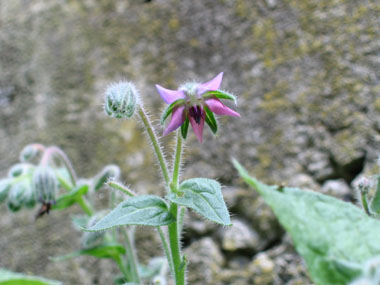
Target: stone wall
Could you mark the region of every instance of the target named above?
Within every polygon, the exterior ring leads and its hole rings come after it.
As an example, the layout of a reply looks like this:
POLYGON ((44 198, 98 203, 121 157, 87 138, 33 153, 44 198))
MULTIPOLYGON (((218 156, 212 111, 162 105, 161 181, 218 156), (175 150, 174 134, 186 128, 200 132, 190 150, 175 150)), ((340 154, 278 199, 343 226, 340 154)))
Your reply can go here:
MULTIPOLYGON (((155 82, 172 89, 187 80, 205 81, 224 70, 223 88, 237 94, 241 118, 218 118, 221 126, 219 134, 214 138, 207 129, 203 145, 198 143, 192 133, 188 139, 184 177, 205 176, 216 179, 227 186, 224 193, 235 222, 233 228, 221 229, 194 216, 188 221, 184 241, 190 252, 198 252, 190 265, 190 281, 203 280, 212 284, 267 284, 304 284, 307 279, 301 260, 293 251, 291 243, 275 220, 271 211, 238 177, 230 162, 233 155, 254 175, 268 183, 282 183, 323 191, 347 200, 353 200, 352 181, 362 172, 371 174, 380 148, 380 74, 379 65, 380 31, 378 24, 380 5, 377 1, 323 0, 298 1, 288 0, 221 0, 191 1, 169 0, 137 1, 67 1, 15 0, 0 2, 0 173, 4 176, 24 145, 36 141, 60 146, 68 153, 79 173, 85 177, 96 173, 104 164, 115 163, 123 168, 123 181, 133 185, 138 192, 153 192, 158 176, 152 164, 152 154, 136 121, 116 121, 105 117, 102 111, 103 91, 108 83, 122 79, 134 80, 157 123, 163 104, 154 88, 155 82), (196 270, 207 265, 210 271, 196 270), (203 248, 210 251, 203 259, 203 248)), ((1 206, 0 237, 0 266, 62 280, 72 284, 87 279, 82 284, 108 284, 115 269, 105 261, 82 258, 58 264, 48 264, 47 257, 75 249, 80 234, 71 230, 68 213, 77 211, 54 212, 43 220, 34 223, 34 213, 26 211, 10 215, 5 206, 1 206)), ((170 145, 173 137, 169 136, 163 140, 170 145)))

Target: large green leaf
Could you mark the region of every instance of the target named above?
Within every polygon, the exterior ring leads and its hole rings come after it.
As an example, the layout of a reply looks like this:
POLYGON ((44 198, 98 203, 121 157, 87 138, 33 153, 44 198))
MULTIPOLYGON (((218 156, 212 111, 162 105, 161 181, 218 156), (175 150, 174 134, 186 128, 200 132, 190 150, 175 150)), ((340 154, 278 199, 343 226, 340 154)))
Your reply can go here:
POLYGON ((191 208, 199 214, 210 220, 223 225, 231 225, 229 213, 222 196, 221 187, 217 181, 211 179, 201 178, 195 178, 184 181, 180 186, 179 194, 171 193, 166 197, 172 202, 184 206, 191 208))
POLYGON ((96 231, 108 229, 116 226, 129 225, 164 226, 162 225, 167 225, 175 221, 174 217, 170 213, 167 205, 164 200, 159 197, 151 195, 144 195, 142 196, 135 196, 121 203, 112 211, 93 226, 84 230, 89 231, 96 231))
POLYGON ((46 279, 41 277, 31 276, 19 273, 17 273, 3 269, 0 268, 0 285, 58 285, 62 284, 61 282, 53 280, 46 279))
POLYGON ((119 255, 125 254, 125 249, 122 245, 115 243, 105 243, 107 244, 98 245, 98 246, 86 249, 79 250, 66 255, 52 258, 50 258, 54 261, 60 261, 77 257, 83 255, 88 255, 93 256, 99 258, 110 258, 117 259, 119 255))
POLYGON ((297 250, 305 260, 312 279, 318 284, 347 284, 359 275, 366 261, 380 255, 380 221, 368 216, 362 210, 350 203, 344 202, 329 196, 310 191, 306 191, 295 188, 268 186, 249 176, 247 172, 238 162, 234 161, 235 166, 245 181, 256 190, 272 208, 280 222, 290 234, 297 250))
POLYGON ((73 190, 59 197, 56 202, 52 207, 55 210, 59 210, 67 208, 76 203, 77 199, 81 196, 87 193, 89 186, 85 184, 77 187, 73 190))
POLYGON ((377 185, 375 194, 372 200, 371 199, 371 204, 370 206, 371 210, 377 214, 380 214, 380 174, 377 178, 377 185))

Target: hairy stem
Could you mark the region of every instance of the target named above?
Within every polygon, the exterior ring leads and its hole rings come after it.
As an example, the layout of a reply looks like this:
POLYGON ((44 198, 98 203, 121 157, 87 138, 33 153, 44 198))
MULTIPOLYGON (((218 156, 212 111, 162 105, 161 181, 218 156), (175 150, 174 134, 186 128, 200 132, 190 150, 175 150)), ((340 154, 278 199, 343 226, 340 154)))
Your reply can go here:
POLYGON ((91 205, 84 196, 81 196, 76 199, 77 202, 85 213, 89 216, 92 216, 94 213, 93 207, 91 205))
POLYGON ((161 227, 157 227, 157 230, 159 234, 164 250, 166 257, 168 261, 170 270, 172 275, 175 276, 175 274, 173 262, 170 253, 168 243, 167 243, 165 235, 161 227))
POLYGON ((118 190, 131 197, 132 197, 137 195, 131 190, 125 186, 119 183, 112 181, 110 181, 106 183, 108 186, 116 190, 118 190))
POLYGON ((180 242, 178 232, 177 222, 178 218, 178 208, 177 204, 173 203, 171 203, 170 210, 171 214, 175 217, 176 222, 172 223, 168 226, 169 231, 169 235, 170 245, 172 255, 172 259, 174 267, 175 275, 176 285, 184 285, 185 283, 185 268, 186 267, 182 266, 182 262, 180 250, 180 242))
MULTIPOLYGON (((170 203, 170 211, 176 221, 168 226, 170 245, 174 270, 175 275, 176 285, 185 285, 185 267, 182 262, 181 253, 180 239, 181 235, 178 227, 181 219, 178 214, 178 205, 174 203, 170 203)), ((181 164, 182 144, 182 140, 180 132, 178 130, 177 135, 177 143, 173 169, 172 179, 170 185, 171 191, 175 193, 179 192, 178 191, 180 166, 181 164)))
POLYGON ((155 153, 161 168, 162 174, 166 184, 168 185, 169 183, 169 177, 166 160, 165 159, 162 152, 161 147, 154 130, 147 116, 142 108, 139 108, 139 114, 142 121, 147 131, 149 137, 152 143, 153 147, 155 153))
POLYGON ((361 200, 362 206, 367 215, 371 216, 371 213, 369 207, 368 201, 367 192, 364 191, 360 191, 361 196, 361 200))
POLYGON ((126 256, 131 268, 132 281, 138 283, 136 284, 140 284, 140 278, 139 276, 137 264, 138 264, 137 257, 133 246, 127 229, 125 228, 124 227, 122 233, 124 238, 126 249, 126 256))
POLYGON ((50 147, 48 147, 45 152, 41 161, 41 163, 54 162, 51 160, 55 157, 59 159, 61 161, 68 171, 72 184, 74 187, 76 185, 77 177, 77 176, 71 163, 69 159, 65 153, 59 148, 54 146, 50 147))
POLYGON ((178 130, 177 135, 177 140, 175 156, 174 161, 172 177, 172 180, 170 184, 171 191, 176 193, 177 191, 178 193, 178 184, 180 168, 181 164, 182 146, 182 138, 180 133, 178 130))
POLYGON ((120 270, 125 278, 125 279, 129 281, 130 279, 129 273, 127 269, 127 267, 124 260, 123 259, 119 254, 117 257, 117 258, 114 259, 115 261, 118 265, 120 270))

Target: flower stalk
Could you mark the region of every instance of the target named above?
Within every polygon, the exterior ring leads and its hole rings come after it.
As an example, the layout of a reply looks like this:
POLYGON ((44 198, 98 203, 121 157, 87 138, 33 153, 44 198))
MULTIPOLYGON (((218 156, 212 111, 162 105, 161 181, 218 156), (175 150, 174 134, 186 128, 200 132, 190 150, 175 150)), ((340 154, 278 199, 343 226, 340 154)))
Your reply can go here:
POLYGON ((154 130, 152 127, 151 123, 148 118, 143 109, 144 108, 139 108, 139 115, 144 125, 150 139, 152 143, 154 151, 159 162, 163 177, 167 186, 169 183, 169 177, 166 160, 165 159, 162 152, 161 147, 158 140, 154 130))
MULTIPOLYGON (((178 205, 174 203, 170 203, 170 213, 175 217, 175 222, 168 226, 170 246, 171 250, 175 276, 176 284, 181 285, 185 284, 185 266, 182 265, 182 260, 180 248, 180 242, 181 234, 178 226, 181 218, 178 214, 178 205)), ((178 184, 180 168, 181 164, 182 144, 182 140, 181 135, 178 130, 177 135, 177 142, 173 170, 172 179, 170 184, 172 192, 178 193, 178 184)))

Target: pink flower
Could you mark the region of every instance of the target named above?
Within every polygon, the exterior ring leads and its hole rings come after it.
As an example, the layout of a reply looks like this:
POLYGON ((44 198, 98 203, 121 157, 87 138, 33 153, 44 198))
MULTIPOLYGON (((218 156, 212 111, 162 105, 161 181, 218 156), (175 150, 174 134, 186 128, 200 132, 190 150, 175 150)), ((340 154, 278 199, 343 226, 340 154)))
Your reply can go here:
POLYGON ((236 98, 232 94, 219 90, 222 81, 223 71, 213 79, 205 83, 187 83, 183 85, 177 90, 170 90, 156 84, 156 87, 163 100, 169 105, 164 112, 161 120, 162 124, 171 113, 172 115, 171 119, 163 133, 164 136, 180 127, 181 127, 182 136, 186 138, 189 123, 190 123, 199 141, 202 142, 204 124, 206 121, 213 133, 217 133, 217 123, 214 114, 241 117, 238 113, 224 105, 219 99, 225 99, 232 100, 236 103, 236 98))

